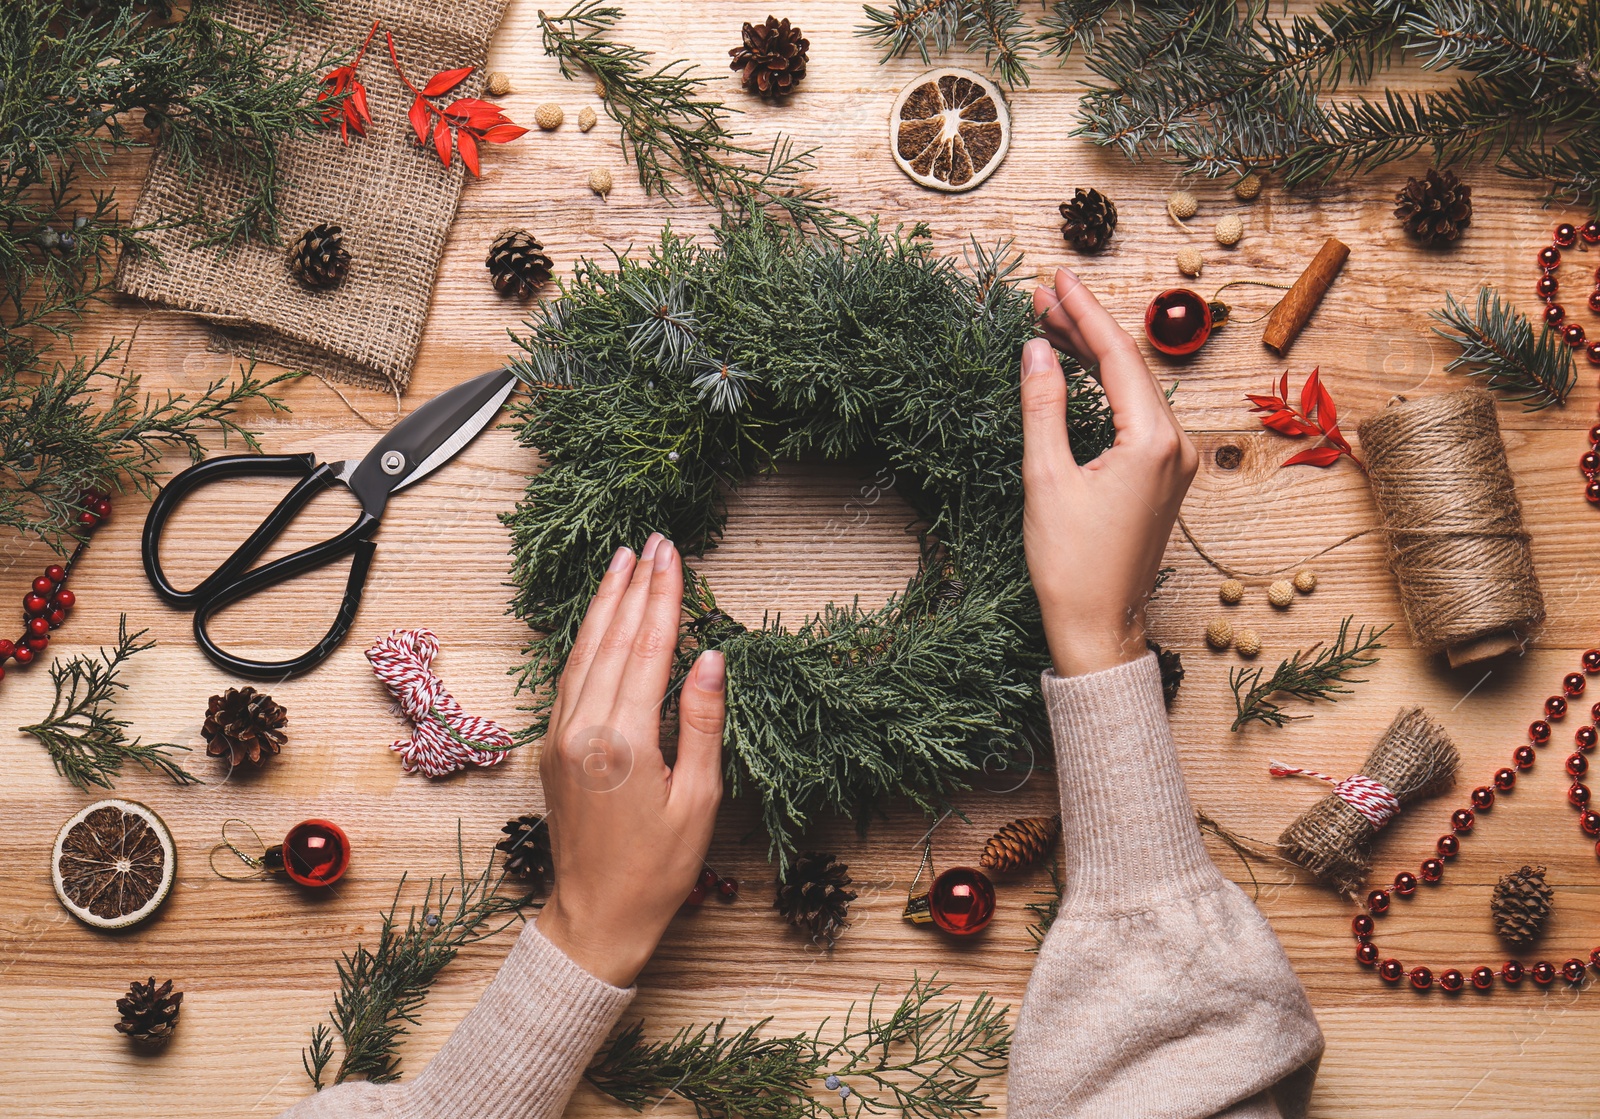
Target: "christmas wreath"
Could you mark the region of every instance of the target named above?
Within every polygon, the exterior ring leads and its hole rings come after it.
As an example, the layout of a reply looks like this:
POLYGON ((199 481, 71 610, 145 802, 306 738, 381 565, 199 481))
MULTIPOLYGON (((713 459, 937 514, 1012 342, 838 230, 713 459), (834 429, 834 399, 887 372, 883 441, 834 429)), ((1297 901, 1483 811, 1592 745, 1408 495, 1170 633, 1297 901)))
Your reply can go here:
MULTIPOLYGON (((932 253, 924 226, 890 233, 865 223, 848 239, 805 235, 759 216, 722 224, 709 246, 667 231, 643 259, 581 262, 557 301, 543 305, 514 365, 531 390, 517 411, 521 442, 540 451, 546 463, 506 521, 513 535, 514 612, 535 631, 520 681, 538 696, 530 738, 545 733, 551 693, 605 561, 616 548, 662 530, 690 557, 714 548, 725 524, 725 498, 747 476, 800 456, 882 460, 924 525, 919 570, 899 594, 877 611, 832 604, 793 630, 771 621, 750 630, 718 609, 711 586, 690 572, 677 680, 700 648, 719 648, 728 658, 727 777, 732 793, 759 795, 773 850, 783 859, 818 812, 849 814, 862 824, 887 797, 903 796, 931 812, 980 773, 1030 751, 1042 717, 1037 675, 1048 660, 1022 549, 1021 439, 1017 381, 1019 349, 1035 332, 1030 296, 1007 279, 1020 262, 1003 247, 970 250, 965 269, 932 253)), ((1085 460, 1112 440, 1111 414, 1093 380, 1070 364, 1072 447, 1085 460)))

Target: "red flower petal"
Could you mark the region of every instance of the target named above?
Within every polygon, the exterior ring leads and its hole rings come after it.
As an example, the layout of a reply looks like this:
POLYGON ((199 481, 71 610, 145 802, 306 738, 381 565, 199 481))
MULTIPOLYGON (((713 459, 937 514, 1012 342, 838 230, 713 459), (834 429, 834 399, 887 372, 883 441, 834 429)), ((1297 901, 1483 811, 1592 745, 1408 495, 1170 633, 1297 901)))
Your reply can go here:
POLYGON ((408 117, 420 144, 426 144, 428 140, 430 117, 429 107, 419 94, 408 112, 408 117))
POLYGON ((526 134, 528 129, 512 124, 503 124, 486 129, 482 134, 482 139, 490 143, 508 143, 526 134))
POLYGON ((445 168, 449 167, 451 162, 452 142, 449 128, 442 115, 435 128, 433 136, 435 148, 445 168))
POLYGON ((1308 464, 1320 467, 1327 467, 1337 461, 1345 452, 1340 448, 1329 446, 1308 448, 1284 461, 1281 466, 1285 467, 1300 464, 1308 464))
POLYGON ((462 161, 470 172, 476 177, 481 177, 477 147, 472 135, 467 130, 459 130, 457 136, 457 147, 462 161))
POLYGON ((440 72, 429 79, 422 91, 423 95, 429 97, 434 97, 442 95, 460 83, 474 71, 472 66, 440 72))

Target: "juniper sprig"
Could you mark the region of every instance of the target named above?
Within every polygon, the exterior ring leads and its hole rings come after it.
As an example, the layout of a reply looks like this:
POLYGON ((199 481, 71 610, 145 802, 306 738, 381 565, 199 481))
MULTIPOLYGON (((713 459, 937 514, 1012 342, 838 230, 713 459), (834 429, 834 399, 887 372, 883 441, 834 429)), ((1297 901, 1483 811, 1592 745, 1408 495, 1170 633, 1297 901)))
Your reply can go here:
POLYGON ((1339 696, 1353 693, 1345 684, 1365 682, 1349 674, 1378 663, 1377 652, 1385 647, 1380 640, 1390 627, 1374 628, 1363 626, 1350 633, 1353 617, 1347 616, 1341 622, 1337 636, 1331 644, 1318 643, 1305 650, 1299 650, 1279 664, 1271 676, 1263 680, 1264 668, 1236 668, 1230 671, 1229 680, 1236 704, 1236 716, 1230 729, 1238 731, 1253 721, 1279 728, 1292 720, 1309 717, 1287 715, 1271 696, 1284 695, 1308 701, 1319 699, 1335 702, 1339 696))

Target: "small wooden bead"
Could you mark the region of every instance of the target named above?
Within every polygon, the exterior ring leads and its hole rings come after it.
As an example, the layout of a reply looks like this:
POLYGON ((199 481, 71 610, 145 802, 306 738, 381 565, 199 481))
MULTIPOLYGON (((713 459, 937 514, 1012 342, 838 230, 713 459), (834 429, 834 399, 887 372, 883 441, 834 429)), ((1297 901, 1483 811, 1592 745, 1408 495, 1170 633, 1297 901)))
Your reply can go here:
POLYGON ((1427 990, 1433 985, 1433 976, 1431 970, 1425 966, 1419 966, 1412 969, 1409 975, 1410 984, 1417 990, 1427 990))
POLYGON ((1516 780, 1516 770, 1509 768, 1502 768, 1496 771, 1493 780, 1495 787, 1502 792, 1510 791, 1514 787, 1516 780))
POLYGON ((1302 569, 1293 576, 1292 582, 1295 590, 1303 594, 1311 594, 1317 587, 1317 575, 1309 569, 1302 569))
POLYGON ((1420 874, 1422 879, 1430 883, 1436 883, 1441 880, 1444 870, 1444 863, 1439 858, 1427 858, 1421 863, 1420 874))
POLYGON ((1475 821, 1474 813, 1469 809, 1463 808, 1455 811, 1451 817, 1451 826, 1458 833, 1464 833, 1472 831, 1475 821))
POLYGON ((1528 971, 1529 976, 1538 984, 1542 986, 1548 986, 1557 976, 1557 969, 1549 961, 1537 961, 1528 971))
POLYGON ((1245 593, 1245 588, 1243 583, 1235 579, 1227 579, 1219 586, 1219 596, 1222 602, 1229 605, 1234 605, 1242 601, 1245 593))
POLYGON ((1486 966, 1479 966, 1473 970, 1471 980, 1474 987, 1480 990, 1487 990, 1492 986, 1495 976, 1493 970, 1486 966))
POLYGON ((1213 650, 1222 651, 1230 647, 1233 640, 1233 628, 1230 622, 1224 618, 1217 618, 1210 622, 1205 631, 1205 641, 1213 650))
POLYGON ((1441 973, 1438 980, 1440 988, 1451 993, 1460 991, 1464 984, 1464 976, 1458 969, 1450 968, 1441 973))
POLYGON ((1291 583, 1285 580, 1277 580, 1270 585, 1268 591, 1268 601, 1274 608, 1285 609, 1291 605, 1294 597, 1294 589, 1291 583))
POLYGON ((1379 968, 1379 975, 1385 981, 1392 984, 1400 982, 1405 974, 1404 966, 1397 960, 1391 958, 1383 961, 1379 968))
POLYGON ((1448 834, 1440 837, 1436 844, 1436 850, 1441 857, 1450 858, 1458 854, 1460 847, 1459 838, 1453 834, 1448 834))
POLYGON ((1503 966, 1499 975, 1507 985, 1517 985, 1524 976, 1525 970, 1517 960, 1509 960, 1503 966))

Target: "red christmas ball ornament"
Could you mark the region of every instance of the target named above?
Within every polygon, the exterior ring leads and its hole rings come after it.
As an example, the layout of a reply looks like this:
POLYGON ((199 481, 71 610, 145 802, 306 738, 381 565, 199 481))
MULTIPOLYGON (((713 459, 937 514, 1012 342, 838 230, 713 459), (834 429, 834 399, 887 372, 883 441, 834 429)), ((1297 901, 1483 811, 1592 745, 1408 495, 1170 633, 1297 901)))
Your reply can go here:
POLYGON ((1448 968, 1439 975, 1438 983, 1442 990, 1452 993, 1458 992, 1463 988, 1465 979, 1462 972, 1454 968, 1448 968))
POLYGON ((1145 331, 1153 347, 1167 356, 1180 357, 1194 353, 1204 345, 1217 323, 1211 305, 1196 293, 1188 289, 1177 288, 1161 292, 1149 304, 1145 317, 1145 331))
POLYGON ((1600 739, 1600 735, 1593 726, 1586 725, 1578 728, 1574 735, 1574 741, 1578 748, 1586 752, 1592 750, 1600 739))
POLYGON ((1579 231, 1580 235, 1586 244, 1594 245, 1600 242, 1600 220, 1590 220, 1581 227, 1579 231))
POLYGON ((1600 424, 1595 424, 1589 431, 1589 442, 1593 445, 1600 446, 1600 424))
POLYGON ((348 868, 351 852, 348 836, 335 823, 320 819, 308 819, 291 828, 281 844, 268 848, 262 861, 265 869, 282 872, 294 882, 309 887, 327 887, 339 880, 348 868))
POLYGON ((1585 754, 1581 752, 1575 752, 1568 757, 1565 763, 1565 768, 1568 775, 1574 778, 1580 778, 1586 775, 1588 763, 1585 754))
POLYGON ((1537 961, 1528 971, 1529 976, 1538 984, 1542 986, 1548 986, 1557 976, 1557 969, 1549 961, 1537 961))
POLYGON ((1393 891, 1401 896, 1409 896, 1414 893, 1418 885, 1418 878, 1409 872, 1401 871, 1394 878, 1393 891))
POLYGON ((1586 339, 1586 333, 1582 325, 1574 322, 1568 322, 1561 329, 1562 340, 1570 347, 1576 348, 1584 346, 1586 339))
POLYGON ((1375 928, 1375 923, 1370 915, 1362 913, 1355 916, 1352 920, 1352 933, 1358 940, 1367 938, 1372 934, 1375 928))
POLYGON ((1568 793, 1568 801, 1576 807, 1583 807, 1587 805, 1590 799, 1590 789, 1584 784, 1576 782, 1570 786, 1568 793))
POLYGON ((1475 809, 1482 811, 1493 808, 1495 800, 1495 792, 1490 786, 1479 786, 1472 791, 1471 800, 1475 809))
POLYGON ((1503 966, 1500 973, 1502 980, 1509 985, 1519 984, 1524 975, 1524 968, 1517 960, 1509 960, 1503 966))
POLYGON ((1591 837, 1600 836, 1600 814, 1586 808, 1580 815, 1580 827, 1583 832, 1591 837))
POLYGON ((1561 223, 1556 226, 1553 235, 1553 243, 1560 248, 1569 248, 1575 245, 1578 237, 1578 232, 1575 226, 1569 223, 1561 223))
POLYGON ((1600 289, 1591 292, 1587 300, 1588 307, 1593 312, 1600 313, 1600 289))
POLYGON ((1561 972, 1562 976, 1567 982, 1575 984, 1582 981, 1586 971, 1584 963, 1576 958, 1571 958, 1562 965, 1561 972))
POLYGON ((936 925, 948 933, 961 936, 975 934, 988 925, 996 910, 996 896, 992 882, 983 872, 975 868, 958 866, 947 869, 934 880, 928 895, 930 911, 936 925))
POLYGON ((1596 365, 1600 365, 1600 339, 1589 343, 1585 352, 1590 363, 1596 365))
POLYGON ((1370 892, 1367 901, 1368 910, 1374 914, 1381 915, 1387 912, 1390 907, 1390 896, 1387 890, 1378 889, 1370 892))
POLYGON ((1600 504, 1600 481, 1590 481, 1585 488, 1585 498, 1591 503, 1600 504))
POLYGON ((1563 677, 1563 690, 1568 697, 1576 697, 1584 692, 1586 685, 1586 677, 1581 673, 1573 672, 1563 677))
POLYGON ((1541 719, 1531 723, 1528 729, 1528 735, 1531 742, 1541 746, 1548 743, 1552 732, 1548 722, 1541 719))
POLYGON ((1480 990, 1487 990, 1492 986, 1495 976, 1493 970, 1485 965, 1473 969, 1471 980, 1474 987, 1480 990))
POLYGON ((1584 671, 1591 674, 1600 672, 1600 649, 1588 649, 1581 655, 1581 663, 1584 671))

